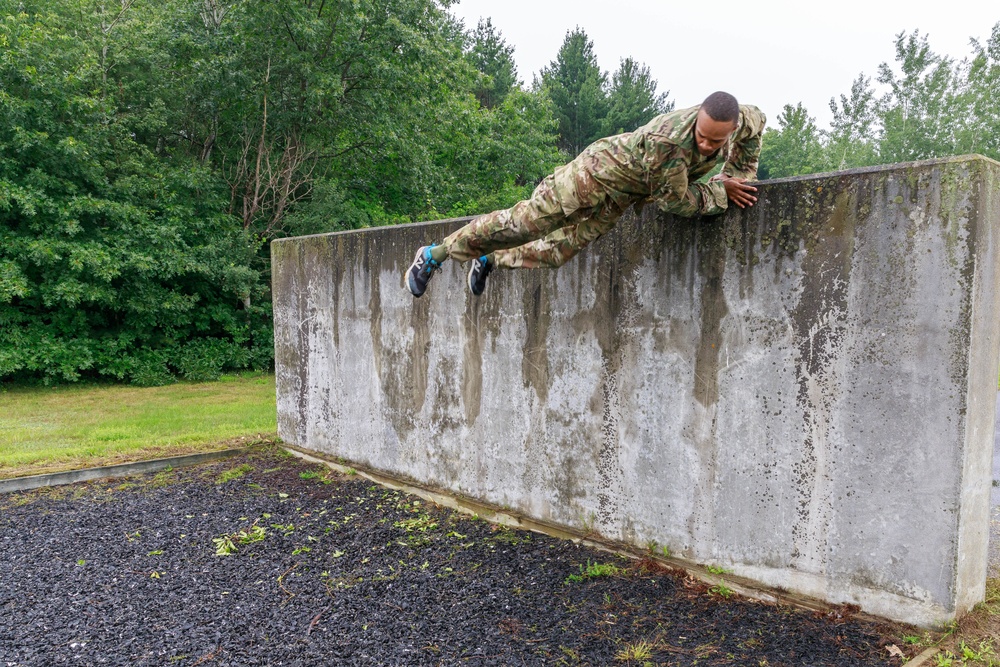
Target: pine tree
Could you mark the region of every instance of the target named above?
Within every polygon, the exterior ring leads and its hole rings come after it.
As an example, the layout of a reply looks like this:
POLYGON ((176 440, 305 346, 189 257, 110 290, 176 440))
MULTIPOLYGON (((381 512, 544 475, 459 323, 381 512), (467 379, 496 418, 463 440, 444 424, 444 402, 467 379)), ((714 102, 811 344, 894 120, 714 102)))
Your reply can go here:
POLYGON ((518 86, 517 72, 513 57, 514 48, 506 43, 501 34, 493 25, 490 18, 480 20, 475 31, 471 34, 472 44, 467 56, 472 65, 483 75, 475 91, 476 96, 483 108, 492 109, 500 105, 511 91, 518 86))
POLYGON ((618 70, 613 74, 608 97, 609 101, 609 110, 603 126, 603 134, 609 135, 630 131, 648 122, 655 116, 672 110, 674 106, 668 99, 668 93, 656 94, 657 82, 651 76, 648 67, 629 57, 622 59, 618 70))
POLYGON ((578 27, 568 32, 555 60, 541 72, 541 85, 548 93, 556 109, 556 114, 559 121, 559 148, 572 155, 576 155, 592 142, 602 136, 604 119, 607 115, 608 103, 606 91, 607 75, 600 70, 593 49, 593 44, 582 29, 578 27))

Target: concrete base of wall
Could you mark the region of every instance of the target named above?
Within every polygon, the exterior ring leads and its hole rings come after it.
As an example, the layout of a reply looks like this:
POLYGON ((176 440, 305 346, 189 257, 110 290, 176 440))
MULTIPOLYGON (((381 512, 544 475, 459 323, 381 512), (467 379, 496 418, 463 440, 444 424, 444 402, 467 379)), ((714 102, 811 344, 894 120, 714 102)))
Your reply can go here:
POLYGON ((288 443, 512 511, 540 521, 635 546, 662 545, 685 560, 724 567, 738 575, 834 603, 856 603, 870 613, 923 625, 945 623, 981 600, 985 583, 995 391, 1000 354, 1000 164, 976 157, 762 183, 758 206, 711 219, 687 220, 659 215, 650 207, 626 216, 613 231, 559 271, 496 272, 480 299, 466 294, 462 267, 447 264, 423 298, 415 301, 400 280, 417 246, 443 237, 462 220, 284 240, 272 244, 279 434, 288 443))

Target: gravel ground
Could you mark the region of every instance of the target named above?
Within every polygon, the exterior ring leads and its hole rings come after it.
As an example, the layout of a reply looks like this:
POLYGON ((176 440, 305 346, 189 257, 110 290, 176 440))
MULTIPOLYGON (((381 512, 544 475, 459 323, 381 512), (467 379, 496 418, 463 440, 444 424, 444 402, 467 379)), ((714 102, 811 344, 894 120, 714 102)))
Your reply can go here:
POLYGON ((855 620, 846 609, 820 614, 746 600, 647 561, 629 560, 545 536, 498 527, 351 476, 341 476, 263 448, 243 458, 155 475, 0 496, 0 667, 56 665, 632 665, 792 667, 899 665, 884 649, 900 629, 855 620))

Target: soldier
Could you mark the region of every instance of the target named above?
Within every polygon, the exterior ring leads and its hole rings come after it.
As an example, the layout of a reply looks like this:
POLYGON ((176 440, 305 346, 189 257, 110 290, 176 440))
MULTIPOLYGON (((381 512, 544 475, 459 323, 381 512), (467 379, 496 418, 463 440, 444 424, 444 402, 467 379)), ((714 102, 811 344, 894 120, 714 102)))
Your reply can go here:
POLYGON ((709 96, 701 105, 661 115, 633 132, 601 139, 590 145, 575 160, 558 168, 541 182, 529 199, 516 203, 512 208, 481 215, 437 244, 421 247, 406 274, 407 286, 416 298, 423 294, 432 275, 446 258, 472 262, 467 283, 473 294, 481 295, 492 268, 518 268, 559 267, 611 228, 630 204, 651 199, 664 211, 688 217, 719 214, 727 209, 729 199, 742 208, 756 203, 756 188, 746 183, 755 178, 766 116, 755 106, 740 106, 732 95, 719 91, 709 96), (706 183, 695 182, 724 160, 722 172, 706 183))

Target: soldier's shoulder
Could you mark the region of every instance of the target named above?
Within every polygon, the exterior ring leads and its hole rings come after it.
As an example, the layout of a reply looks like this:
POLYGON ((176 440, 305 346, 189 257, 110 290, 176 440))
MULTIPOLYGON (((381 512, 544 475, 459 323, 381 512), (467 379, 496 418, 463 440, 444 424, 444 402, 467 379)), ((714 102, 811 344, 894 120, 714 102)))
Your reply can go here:
POLYGON ((766 116, 758 106, 746 104, 748 105, 740 105, 742 124, 746 127, 751 128, 758 132, 762 131, 766 123, 766 116))
POLYGON ((688 132, 701 105, 672 111, 654 117, 647 125, 640 129, 650 134, 655 134, 664 137, 678 137, 688 132))

